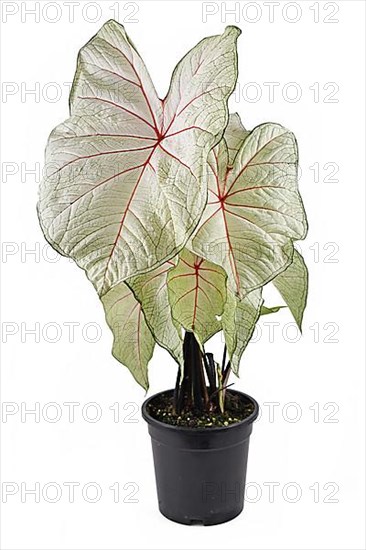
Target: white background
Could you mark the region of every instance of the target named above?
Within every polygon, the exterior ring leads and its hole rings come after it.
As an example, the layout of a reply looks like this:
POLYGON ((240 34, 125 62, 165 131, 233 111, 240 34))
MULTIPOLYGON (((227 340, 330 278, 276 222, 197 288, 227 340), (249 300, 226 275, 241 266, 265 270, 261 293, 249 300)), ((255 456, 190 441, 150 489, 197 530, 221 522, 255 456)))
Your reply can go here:
MULTIPOLYGON (((268 3, 237 2, 237 15, 225 15, 225 4, 193 2, 82 2, 76 3, 73 23, 66 3, 45 2, 2 2, 2 78, 5 83, 2 100, 2 326, 3 330, 2 393, 3 407, 15 414, 2 416, 2 483, 13 483, 14 492, 2 506, 1 548, 8 549, 182 549, 186 548, 301 549, 363 549, 364 441, 364 193, 364 30, 365 2, 283 2, 275 9, 272 23, 268 3), (105 323, 101 304, 83 272, 67 259, 58 258, 43 241, 35 210, 39 175, 25 172, 42 166, 44 147, 50 130, 68 116, 68 85, 73 77, 77 51, 113 15, 122 21, 149 68, 161 98, 165 95, 174 64, 202 37, 222 32, 225 24, 237 24, 243 32, 239 40, 239 91, 231 101, 231 110, 238 110, 247 129, 266 121, 278 121, 295 132, 299 142, 302 173, 300 185, 310 224, 309 236, 300 247, 310 269, 310 290, 302 339, 298 340, 290 314, 286 310, 262 323, 256 342, 249 345, 236 387, 253 395, 262 406, 262 418, 255 424, 250 447, 247 500, 243 514, 230 523, 208 528, 182 526, 166 520, 158 513, 149 436, 137 409, 145 397, 128 372, 111 357, 112 336, 105 323), (21 495, 21 482, 27 490, 40 483, 40 503, 32 495, 21 495), (39 422, 32 413, 21 417, 21 409, 40 406, 39 422), (74 422, 70 422, 67 402, 77 402, 74 422), (67 482, 76 482, 74 502, 70 502, 67 482), (102 415, 98 422, 90 421, 98 410, 85 404, 96 402, 102 415), (102 491, 98 503, 87 502, 95 496, 91 482, 102 491), (119 503, 109 487, 118 483, 120 488, 119 503), (76 323, 73 343, 67 323, 76 323), (51 504, 57 487, 62 491, 59 501, 51 504), (36 7, 41 12, 38 18, 25 10, 36 7), (269 95, 269 82, 276 82, 273 99, 269 95), (273 499, 267 486, 271 482, 276 483, 273 499), (43 492, 46 483, 58 484, 43 492), (207 10, 217 13, 202 17, 207 10)), ((176 370, 169 355, 157 350, 150 367, 151 393, 173 386, 176 370)), ((209 348, 221 354, 222 345, 219 338, 209 348)))

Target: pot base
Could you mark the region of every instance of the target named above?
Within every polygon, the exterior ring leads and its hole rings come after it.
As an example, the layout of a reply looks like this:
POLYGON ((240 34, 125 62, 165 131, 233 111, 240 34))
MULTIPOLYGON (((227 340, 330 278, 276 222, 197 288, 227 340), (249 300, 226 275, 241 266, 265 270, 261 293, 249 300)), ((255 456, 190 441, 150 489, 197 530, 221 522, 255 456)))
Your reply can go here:
POLYGON ((219 514, 217 516, 213 515, 203 519, 199 519, 178 517, 174 517, 167 512, 164 512, 159 506, 159 510, 162 515, 168 519, 176 523, 187 525, 195 525, 210 526, 225 523, 234 519, 240 515, 243 510, 243 505, 235 513, 219 514))

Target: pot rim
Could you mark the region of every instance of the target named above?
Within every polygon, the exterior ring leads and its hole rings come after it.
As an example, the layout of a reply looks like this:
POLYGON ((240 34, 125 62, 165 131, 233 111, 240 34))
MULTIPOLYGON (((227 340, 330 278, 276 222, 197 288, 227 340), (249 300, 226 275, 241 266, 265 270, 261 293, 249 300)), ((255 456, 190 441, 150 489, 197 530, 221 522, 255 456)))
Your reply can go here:
POLYGON ((259 412, 259 406, 256 400, 246 393, 236 390, 227 390, 234 394, 238 394, 246 398, 254 404, 254 411, 246 418, 238 422, 225 426, 201 427, 200 428, 184 426, 177 426, 165 423, 152 417, 148 411, 147 408, 151 401, 158 396, 165 393, 174 391, 173 388, 156 393, 144 401, 142 405, 141 412, 143 419, 150 425, 171 430, 194 434, 208 434, 214 432, 222 432, 230 430, 254 423, 258 416, 259 412))

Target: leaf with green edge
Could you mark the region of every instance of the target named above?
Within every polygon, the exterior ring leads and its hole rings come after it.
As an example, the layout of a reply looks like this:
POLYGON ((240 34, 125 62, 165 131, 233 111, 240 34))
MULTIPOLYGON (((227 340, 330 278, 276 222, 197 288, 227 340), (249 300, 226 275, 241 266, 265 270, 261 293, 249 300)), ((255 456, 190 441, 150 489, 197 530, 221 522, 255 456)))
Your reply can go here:
POLYGON ((188 331, 193 332, 201 345, 205 343, 210 337, 221 329, 221 323, 218 319, 223 313, 226 300, 226 274, 222 268, 192 253, 188 249, 183 249, 176 267, 170 270, 168 274, 168 293, 174 319, 188 331))
POLYGON ((168 296, 167 276, 169 272, 175 265, 174 261, 170 260, 161 266, 145 274, 137 276, 128 280, 127 284, 133 291, 135 296, 142 306, 146 321, 157 342, 170 353, 179 365, 183 366, 183 342, 180 325, 173 318, 168 296))
POLYGON ((272 282, 279 292, 289 308, 295 320, 300 331, 302 331, 302 320, 307 301, 308 287, 308 271, 303 258, 295 248, 292 262, 289 267, 275 278, 272 282))
POLYGON ((155 340, 145 320, 143 312, 140 304, 135 298, 133 293, 125 283, 120 283, 107 292, 101 299, 104 307, 107 322, 114 336, 112 353, 115 358, 129 369, 135 379, 143 388, 148 389, 148 364, 152 356, 155 345, 155 340))
POLYGON ((243 299, 238 299, 234 293, 228 290, 227 295, 227 300, 222 317, 222 324, 224 336, 233 372, 238 375, 241 357, 252 336, 258 319, 260 315, 263 302, 262 297, 262 289, 257 289, 247 294, 243 299))
POLYGON ((235 86, 237 75, 236 41, 241 30, 228 26, 222 35, 205 38, 185 56, 175 68, 168 93, 164 100, 159 99, 143 61, 121 25, 111 20, 81 49, 70 97, 70 118, 51 133, 46 151, 46 175, 41 185, 38 210, 41 225, 46 238, 59 252, 74 259, 84 270, 101 296, 118 283, 155 268, 178 253, 198 224, 207 200, 206 162, 208 153, 221 138, 228 119, 227 100, 235 86))
POLYGON ((293 240, 305 238, 307 227, 305 215, 297 184, 297 169, 298 157, 296 141, 292 133, 279 124, 267 123, 257 127, 244 138, 234 160, 233 166, 229 165, 228 149, 220 143, 209 155, 209 199, 201 221, 190 245, 195 253, 223 267, 228 275, 228 282, 230 290, 242 297, 250 291, 262 286, 284 270, 292 262, 293 240))

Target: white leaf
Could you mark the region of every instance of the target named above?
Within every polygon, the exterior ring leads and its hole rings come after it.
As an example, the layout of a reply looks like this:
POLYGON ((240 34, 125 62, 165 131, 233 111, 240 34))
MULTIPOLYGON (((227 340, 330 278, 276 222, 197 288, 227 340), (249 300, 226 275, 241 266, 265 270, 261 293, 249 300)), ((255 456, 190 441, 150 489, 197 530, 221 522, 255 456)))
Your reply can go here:
POLYGON ((192 240, 193 250, 201 256, 223 267, 228 275, 228 281, 231 291, 243 297, 249 292, 264 285, 287 267, 292 262, 293 240, 304 238, 307 228, 305 214, 297 186, 297 146, 293 134, 278 124, 269 123, 258 126, 250 134, 246 134, 231 166, 229 161, 227 148, 220 143, 210 154, 209 200, 200 224, 192 240))
POLYGON ((240 32, 236 27, 228 27, 222 35, 204 39, 183 58, 174 71, 169 91, 164 101, 159 99, 144 63, 121 25, 111 20, 80 50, 76 73, 70 97, 71 117, 52 132, 46 151, 46 176, 41 186, 38 208, 40 221, 47 240, 60 252, 71 257, 84 269, 101 296, 116 284, 160 265, 178 253, 199 222, 207 199, 206 162, 208 153, 221 137, 228 118, 227 100, 235 85, 237 73, 236 40, 240 32))

